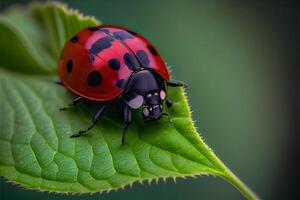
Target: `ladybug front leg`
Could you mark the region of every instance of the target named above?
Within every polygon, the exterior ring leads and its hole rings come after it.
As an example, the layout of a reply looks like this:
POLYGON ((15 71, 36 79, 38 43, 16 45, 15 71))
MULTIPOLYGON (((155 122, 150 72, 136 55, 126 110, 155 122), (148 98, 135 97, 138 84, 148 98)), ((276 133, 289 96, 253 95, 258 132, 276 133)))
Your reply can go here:
POLYGON ((86 133, 94 127, 97 123, 101 117, 105 113, 107 106, 108 105, 102 105, 94 115, 92 119, 92 124, 87 128, 83 130, 79 130, 78 132, 73 134, 72 136, 71 134, 71 138, 76 137, 80 137, 81 135, 86 133))
POLYGON ((60 80, 54 82, 58 85, 64 86, 63 82, 60 80))
POLYGON ((125 135, 130 124, 131 124, 132 120, 132 111, 130 107, 125 103, 124 102, 123 115, 123 120, 125 123, 125 127, 123 128, 122 141, 122 145, 124 145, 125 141, 125 135))
POLYGON ((58 110, 63 111, 64 111, 70 108, 73 108, 74 107, 84 100, 84 98, 80 96, 75 98, 74 98, 72 102, 73 103, 70 103, 68 107, 63 107, 58 110))
POLYGON ((187 88, 188 86, 183 82, 175 80, 171 80, 166 82, 168 86, 173 87, 182 87, 187 88))
MULTIPOLYGON (((166 82, 167 86, 174 87, 181 87, 186 88, 188 87, 187 84, 186 84, 183 82, 175 80, 170 80, 166 82)), ((172 105, 172 103, 170 99, 166 98, 165 103, 168 108, 170 108, 172 105)))
POLYGON ((168 98, 166 98, 165 103, 168 108, 170 108, 172 105, 172 101, 168 98))

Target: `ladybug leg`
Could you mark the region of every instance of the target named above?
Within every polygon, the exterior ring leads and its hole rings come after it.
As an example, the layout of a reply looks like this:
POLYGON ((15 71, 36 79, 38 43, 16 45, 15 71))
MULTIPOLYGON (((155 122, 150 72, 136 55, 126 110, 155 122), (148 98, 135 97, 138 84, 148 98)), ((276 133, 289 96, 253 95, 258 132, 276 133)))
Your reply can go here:
POLYGON ((171 87, 180 87, 187 88, 188 86, 184 83, 180 81, 174 80, 169 80, 171 81, 167 81, 167 85, 171 87))
POLYGON ((173 123, 171 119, 169 114, 164 112, 164 113, 161 114, 164 115, 168 117, 168 120, 171 125, 173 123))
POLYGON ((125 141, 125 135, 130 124, 131 124, 132 120, 132 115, 131 108, 126 104, 125 103, 123 110, 123 119, 125 123, 126 123, 124 129, 123 127, 122 141, 122 145, 124 145, 125 141))
POLYGON ((59 85, 63 86, 63 84, 61 80, 59 80, 55 82, 58 86, 59 85))
POLYGON ((76 137, 80 137, 81 135, 86 133, 94 127, 98 122, 101 117, 105 113, 106 109, 106 107, 108 106, 104 105, 100 107, 94 115, 92 119, 92 124, 87 128, 83 130, 79 130, 79 131, 70 136, 71 138, 76 137))
POLYGON ((84 100, 84 98, 80 96, 75 98, 74 98, 72 102, 72 103, 69 104, 68 107, 63 107, 58 110, 63 111, 64 111, 70 108, 73 108, 74 107, 84 100))
POLYGON ((172 103, 170 99, 166 98, 165 103, 168 108, 170 108, 172 105, 172 103))

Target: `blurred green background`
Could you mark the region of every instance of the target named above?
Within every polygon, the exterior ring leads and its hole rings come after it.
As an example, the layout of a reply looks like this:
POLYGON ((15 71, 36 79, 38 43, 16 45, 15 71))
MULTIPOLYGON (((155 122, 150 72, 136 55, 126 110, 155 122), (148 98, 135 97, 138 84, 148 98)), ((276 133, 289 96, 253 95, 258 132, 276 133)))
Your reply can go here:
MULTIPOLYGON (((133 0, 129 1, 105 0, 89 1, 69 0, 65 1, 70 7, 78 9, 86 15, 93 15, 107 24, 117 25, 126 27, 145 36, 154 43, 168 64, 172 66, 172 74, 174 78, 185 81, 189 84, 188 95, 196 124, 206 142, 225 163, 244 181, 264 199, 299 199, 299 137, 296 117, 299 110, 296 99, 297 82, 300 74, 293 72, 293 66, 297 64, 291 58, 298 57, 299 37, 297 33, 299 24, 299 13, 298 6, 286 1, 276 2, 269 4, 258 1, 251 1, 247 3, 223 1, 172 0, 174 1, 160 0, 145 1, 133 0)), ((152 199, 244 199, 231 185, 220 179, 212 177, 179 179, 176 184, 170 180, 165 183, 161 181, 157 184, 147 185, 134 184, 133 188, 129 188, 107 194, 87 196, 70 196, 51 194, 25 190, 7 183, 1 178, 0 198, 4 200, 9 199, 44 199, 67 200, 86 199, 90 200, 101 199, 152 199)), ((0 0, 0 10, 4 9, 15 3, 25 4, 29 1, 18 1, 0 0)))

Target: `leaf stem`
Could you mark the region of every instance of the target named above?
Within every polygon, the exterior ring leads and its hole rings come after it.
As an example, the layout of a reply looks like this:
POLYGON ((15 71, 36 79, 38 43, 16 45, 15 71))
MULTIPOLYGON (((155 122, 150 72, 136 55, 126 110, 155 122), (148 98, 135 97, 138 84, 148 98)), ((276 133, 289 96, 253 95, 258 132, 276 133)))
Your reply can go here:
POLYGON ((241 194, 249 200, 256 200, 260 199, 254 192, 229 169, 211 150, 212 157, 214 161, 214 162, 224 173, 221 177, 228 182, 238 189, 241 194))
POLYGON ((224 177, 223 175, 223 178, 237 188, 243 196, 244 195, 247 199, 252 200, 258 200, 259 198, 250 188, 235 175, 230 169, 226 168, 226 172, 224 177))

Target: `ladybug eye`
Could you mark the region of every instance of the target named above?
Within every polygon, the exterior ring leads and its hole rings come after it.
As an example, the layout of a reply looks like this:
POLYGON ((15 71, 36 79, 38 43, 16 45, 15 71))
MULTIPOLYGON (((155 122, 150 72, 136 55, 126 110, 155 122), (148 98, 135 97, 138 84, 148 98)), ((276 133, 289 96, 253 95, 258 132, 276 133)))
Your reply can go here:
POLYGON ((149 111, 147 107, 146 107, 144 108, 143 109, 143 114, 145 117, 149 116, 149 111))

